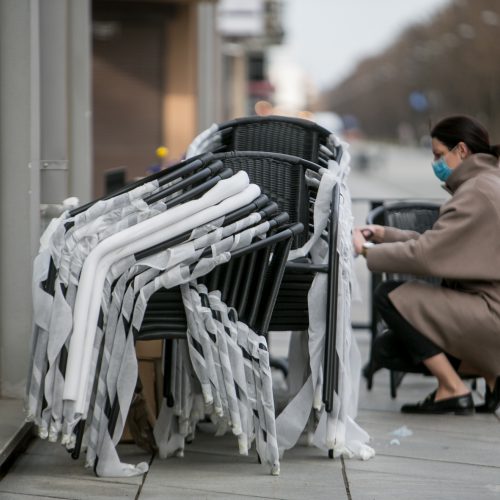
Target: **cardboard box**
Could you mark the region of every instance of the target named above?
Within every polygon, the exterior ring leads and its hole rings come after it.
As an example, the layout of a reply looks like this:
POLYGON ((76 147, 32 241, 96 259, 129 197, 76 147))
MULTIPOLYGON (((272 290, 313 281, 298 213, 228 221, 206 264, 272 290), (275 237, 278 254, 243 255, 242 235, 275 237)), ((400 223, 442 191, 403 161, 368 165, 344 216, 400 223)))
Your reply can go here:
POLYGON ((135 349, 138 360, 162 359, 162 352, 163 340, 140 341, 140 340, 136 342, 135 349))
MULTIPOLYGON (((162 361, 162 340, 156 340, 154 341, 138 341, 136 344, 136 352, 138 360, 138 365, 139 375, 143 388, 142 392, 146 402, 148 412, 155 420, 158 415, 162 398, 163 388, 162 361)), ((121 442, 133 442, 133 438, 130 432, 127 423, 122 434, 121 442)))

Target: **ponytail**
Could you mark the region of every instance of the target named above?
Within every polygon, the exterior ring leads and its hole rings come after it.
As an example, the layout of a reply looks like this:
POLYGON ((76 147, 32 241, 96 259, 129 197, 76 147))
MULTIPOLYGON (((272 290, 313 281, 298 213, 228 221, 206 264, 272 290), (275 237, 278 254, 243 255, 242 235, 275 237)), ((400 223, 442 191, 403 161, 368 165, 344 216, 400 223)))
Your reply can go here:
POLYGON ((490 148, 490 154, 497 157, 498 158, 500 158, 500 144, 496 144, 498 145, 491 145, 490 148))

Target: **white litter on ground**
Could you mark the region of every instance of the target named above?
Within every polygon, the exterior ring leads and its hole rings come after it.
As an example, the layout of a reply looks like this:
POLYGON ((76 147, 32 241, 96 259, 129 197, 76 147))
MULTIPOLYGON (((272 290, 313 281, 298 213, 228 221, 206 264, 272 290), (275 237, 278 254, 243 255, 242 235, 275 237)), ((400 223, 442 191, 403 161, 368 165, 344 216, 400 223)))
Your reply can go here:
POLYGON ((405 425, 403 426, 398 428, 391 432, 390 434, 397 437, 408 437, 413 435, 413 431, 410 429, 405 425))

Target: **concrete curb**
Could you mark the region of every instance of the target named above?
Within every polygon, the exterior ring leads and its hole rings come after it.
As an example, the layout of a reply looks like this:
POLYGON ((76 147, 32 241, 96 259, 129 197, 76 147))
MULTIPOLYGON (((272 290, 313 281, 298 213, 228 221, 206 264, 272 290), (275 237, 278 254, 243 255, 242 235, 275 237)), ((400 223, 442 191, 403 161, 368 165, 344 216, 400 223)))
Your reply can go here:
POLYGON ((33 431, 33 422, 24 422, 19 428, 18 430, 0 451, 0 480, 7 472, 18 456, 24 452, 34 436, 33 431))

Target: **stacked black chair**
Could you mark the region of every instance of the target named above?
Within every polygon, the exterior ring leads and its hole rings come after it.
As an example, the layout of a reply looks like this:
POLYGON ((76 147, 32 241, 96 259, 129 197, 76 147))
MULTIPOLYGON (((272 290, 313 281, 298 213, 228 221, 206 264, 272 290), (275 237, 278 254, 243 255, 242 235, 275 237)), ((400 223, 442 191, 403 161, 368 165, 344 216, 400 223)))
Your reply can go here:
MULTIPOLYGON (((251 181, 261 187, 263 193, 289 215, 291 223, 300 223, 307 229, 293 238, 292 249, 301 247, 310 236, 313 229, 312 217, 317 190, 306 183, 306 170, 317 173, 321 172, 321 166, 314 162, 298 157, 279 153, 259 152, 259 148, 267 148, 266 133, 258 133, 254 146, 251 137, 260 122, 263 132, 269 123, 273 130, 278 129, 282 120, 287 131, 292 123, 297 130, 305 123, 305 131, 310 134, 309 150, 317 161, 320 154, 325 155, 323 161, 330 159, 340 161, 341 149, 328 150, 328 156, 324 151, 326 147, 320 150, 321 140, 326 144, 329 132, 310 122, 273 117, 263 120, 249 119, 235 120, 230 128, 234 134, 237 129, 242 143, 241 135, 249 134, 243 147, 254 147, 251 151, 237 151, 226 153, 209 153, 198 155, 199 161, 222 161, 225 167, 235 172, 242 170, 248 173, 251 181)), ((328 412, 332 412, 334 392, 338 390, 338 365, 335 353, 338 267, 337 248, 337 219, 340 193, 337 185, 333 194, 329 223, 323 237, 329 242, 329 253, 328 264, 323 266, 313 265, 308 257, 291 262, 287 262, 268 328, 271 331, 307 330, 309 324, 307 298, 312 281, 317 272, 326 273, 328 277, 328 311, 324 365, 323 401, 328 412)), ((297 137, 287 134, 290 148, 295 147, 295 141, 304 141, 304 133, 297 137)), ((273 365, 286 371, 287 364, 273 358, 273 365)), ((282 149, 287 149, 287 142, 283 140, 276 143, 282 149)))
MULTIPOLYGON (((113 196, 126 192, 149 181, 158 180, 161 189, 143 199, 150 205, 162 199, 169 208, 201 196, 220 181, 243 169, 249 176, 250 181, 260 186, 264 195, 246 210, 262 212, 262 218, 273 221, 273 231, 256 239, 248 246, 231 254, 231 260, 202 279, 208 290, 221 290, 223 302, 237 311, 238 318, 259 334, 266 335, 269 330, 287 331, 308 329, 307 295, 313 278, 319 272, 328 274, 328 310, 323 385, 323 399, 327 412, 332 412, 334 393, 337 389, 337 362, 335 352, 335 340, 338 269, 337 242, 337 221, 340 193, 338 186, 334 188, 328 224, 322 236, 329 244, 328 264, 324 265, 313 265, 309 256, 287 263, 289 250, 299 248, 309 239, 314 229, 312 216, 318 188, 318 182, 307 182, 305 173, 319 179, 332 160, 339 162, 343 150, 332 141, 330 132, 309 121, 279 117, 236 119, 219 127, 218 145, 163 171, 127 186, 113 196)), ((180 291, 177 287, 169 290, 160 290, 151 297, 140 330, 131 329, 135 340, 166 339, 165 366, 169 366, 172 339, 184 339, 187 326, 180 291)), ((134 256, 137 262, 150 251, 154 253, 187 240, 190 235, 186 234, 173 241, 165 242, 134 256)), ((82 420, 76 430, 77 444, 72 452, 75 459, 79 453, 85 424, 82 420)), ((108 416, 112 435, 117 401, 108 401, 108 416)), ((164 390, 168 405, 172 405, 169 372, 167 368, 164 390)), ((47 291, 53 291, 55 267, 53 263, 46 284, 47 291)), ((90 207, 95 201, 70 212, 70 216, 74 216, 90 207)), ((61 356, 60 370, 65 373, 65 357, 61 356)), ((71 227, 72 222, 67 222, 66 229, 71 227)), ((234 215, 236 221, 241 214, 234 215)))
MULTIPOLYGON (((317 190, 306 183, 306 169, 318 173, 321 167, 328 167, 330 159, 340 162, 342 149, 331 142, 331 132, 310 121, 293 118, 271 116, 242 118, 227 122, 219 126, 208 146, 197 151, 198 155, 173 167, 167 178, 182 170, 191 170, 193 162, 201 172, 205 166, 223 161, 223 172, 229 168, 233 171, 244 170, 248 173, 251 181, 259 185, 264 193, 290 216, 290 224, 301 223, 306 230, 302 233, 296 232, 293 238, 292 249, 301 247, 309 238, 313 229, 312 217, 317 190)), ((323 236, 329 243, 329 253, 328 264, 324 266, 313 265, 308 257, 286 264, 272 314, 267 328, 274 331, 307 330, 309 321, 308 314, 307 295, 315 275, 319 272, 328 274, 328 311, 324 366, 323 400, 327 411, 332 412, 334 394, 338 387, 338 365, 335 352, 336 332, 336 293, 338 277, 337 240, 337 215, 340 196, 339 188, 335 187, 328 226, 323 236)), ((180 305, 180 295, 174 291, 161 291, 154 295, 148 305, 145 322, 136 338, 168 338, 173 333, 158 321, 158 311, 164 307, 176 309, 177 332, 181 332, 184 326, 180 305)), ((280 360, 273 360, 274 365, 286 371, 288 365, 280 360)), ((164 183, 165 175, 160 173, 147 179, 160 178, 164 183)), ((165 392, 169 391, 169 381, 166 379, 165 392)), ((217 283, 217 278, 212 276, 212 284, 217 283)), ((169 355, 168 342, 165 356, 169 355)), ((214 274, 223 274, 221 269, 214 274)), ((192 193, 186 192, 188 198, 192 193)))
MULTIPOLYGON (((237 311, 239 318, 258 334, 266 335, 291 244, 303 230, 303 224, 291 221, 285 212, 277 213, 278 205, 263 194, 249 205, 226 216, 225 225, 235 221, 253 212, 258 212, 263 220, 269 220, 274 232, 262 239, 258 239, 250 245, 232 253, 230 262, 204 278, 209 290, 222 290, 222 301, 237 311)), ((218 180, 232 174, 231 167, 235 162, 233 153, 214 154, 208 153, 198 158, 187 160, 174 167, 161 177, 162 190, 144 199, 150 203, 167 198, 167 206, 171 207, 197 197, 215 184, 218 180)), ((173 405, 171 386, 171 366, 172 340, 186 338, 187 323, 179 287, 159 291, 150 298, 143 323, 139 331, 133 329, 134 340, 165 339, 165 348, 164 394, 169 406, 173 405)), ((155 246, 135 255, 136 261, 187 240, 190 234, 184 234, 177 238, 155 246)), ((108 403, 109 430, 113 433, 119 409, 116 400, 108 403)), ((266 154, 250 153, 239 157, 241 163, 260 163, 266 158, 266 154)), ((77 443, 72 456, 78 459, 85 422, 77 430, 77 443)), ((277 164, 284 159, 272 158, 277 164)), ((294 162, 302 160, 290 158, 294 162)))
MULTIPOLYGON (((276 116, 239 118, 219 125, 199 146, 195 153, 207 151, 270 151, 302 158, 302 163, 292 162, 278 165, 270 161, 263 161, 259 164, 241 166, 237 159, 229 167, 234 170, 244 169, 249 175, 251 180, 260 186, 265 194, 278 203, 290 216, 290 220, 301 222, 306 229, 293 243, 293 249, 301 247, 311 235, 313 230, 313 213, 317 190, 307 184, 305 172, 309 168, 317 173, 319 167, 328 167, 331 160, 341 163, 342 148, 331 141, 331 132, 308 120, 276 116)), ((316 272, 327 273, 328 279, 326 331, 325 342, 323 400, 327 412, 332 412, 334 394, 338 389, 338 361, 335 350, 336 334, 338 267, 337 244, 337 215, 340 199, 340 191, 337 185, 333 194, 328 227, 323 237, 329 242, 328 264, 324 266, 313 265, 310 259, 306 257, 287 264, 269 328, 272 331, 307 331, 309 323, 308 293, 316 272)), ((287 373, 287 364, 285 360, 272 359, 272 365, 287 373)))

